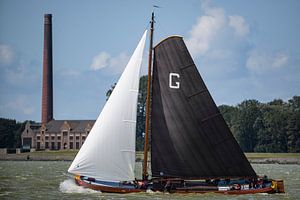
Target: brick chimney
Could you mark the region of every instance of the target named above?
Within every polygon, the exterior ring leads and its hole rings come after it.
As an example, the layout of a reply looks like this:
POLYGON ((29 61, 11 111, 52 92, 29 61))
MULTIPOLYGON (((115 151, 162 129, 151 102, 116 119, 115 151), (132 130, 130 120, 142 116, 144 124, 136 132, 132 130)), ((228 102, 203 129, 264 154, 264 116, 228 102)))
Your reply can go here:
POLYGON ((43 73, 42 94, 42 117, 41 121, 43 125, 47 123, 53 119, 53 81, 52 50, 52 15, 50 14, 45 14, 44 17, 44 38, 43 59, 43 73))

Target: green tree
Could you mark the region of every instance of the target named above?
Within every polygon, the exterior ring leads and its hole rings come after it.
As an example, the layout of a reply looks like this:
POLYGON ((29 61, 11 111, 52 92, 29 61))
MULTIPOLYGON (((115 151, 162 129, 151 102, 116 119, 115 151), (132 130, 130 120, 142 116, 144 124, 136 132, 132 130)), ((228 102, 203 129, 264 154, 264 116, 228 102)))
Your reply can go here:
POLYGON ((289 114, 287 122, 287 141, 288 151, 291 152, 300 152, 300 96, 294 96, 293 98, 289 100, 288 104, 289 108, 289 114))
POLYGON ((285 110, 285 105, 282 100, 279 104, 277 99, 275 104, 273 101, 268 104, 263 106, 262 112, 263 117, 259 120, 262 125, 259 127, 257 135, 258 135, 258 142, 256 148, 255 146, 255 151, 264 152, 287 152, 287 136, 286 132, 287 122, 287 113, 285 110))
POLYGON ((108 100, 110 96, 116 85, 116 84, 115 82, 112 86, 111 84, 111 88, 106 92, 106 102, 108 100))
POLYGON ((13 148, 20 147, 21 137, 21 128, 22 124, 17 122, 15 121, 17 120, 10 119, 0 118, 0 148, 13 148))
POLYGON ((236 117, 238 110, 236 107, 227 105, 221 105, 217 107, 219 108, 219 109, 228 126, 230 127, 228 128, 232 128, 234 123, 235 123, 236 117))
POLYGON ((139 91, 138 97, 137 112, 137 116, 136 135, 136 149, 140 151, 143 150, 144 144, 144 138, 145 126, 146 108, 147 87, 147 82, 148 76, 143 76, 140 78, 139 91))
POLYGON ((257 142, 257 127, 254 126, 256 121, 258 117, 261 117, 260 106, 262 105, 256 100, 246 100, 237 106, 238 111, 237 112, 237 116, 235 122, 233 126, 234 134, 235 135, 238 142, 243 151, 248 152, 253 152, 255 146, 257 142))

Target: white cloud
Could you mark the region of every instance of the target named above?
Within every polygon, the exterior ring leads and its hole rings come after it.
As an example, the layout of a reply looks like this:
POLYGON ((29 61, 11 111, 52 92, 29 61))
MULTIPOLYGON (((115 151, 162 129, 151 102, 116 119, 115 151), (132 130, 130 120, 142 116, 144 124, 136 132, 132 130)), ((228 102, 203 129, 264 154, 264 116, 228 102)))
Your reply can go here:
POLYGON ((249 56, 246 62, 246 66, 251 72, 258 73, 263 73, 263 72, 272 70, 276 69, 281 68, 287 64, 288 62, 288 55, 287 55, 284 53, 277 53, 269 54, 254 50, 249 53, 249 56))
POLYGON ((202 5, 202 9, 205 15, 198 17, 196 24, 193 26, 189 32, 189 36, 186 41, 188 47, 191 53, 194 57, 203 56, 209 52, 212 48, 218 48, 218 46, 214 46, 216 42, 223 43, 228 41, 233 42, 235 35, 242 37, 248 36, 250 32, 249 27, 246 21, 242 16, 236 15, 232 15, 228 16, 223 8, 211 6, 209 1, 204 1, 202 5), (234 34, 232 34, 232 29, 234 29, 234 34))
POLYGON ((249 22, 244 16, 236 15, 236 13, 228 13, 223 8, 213 6, 210 2, 204 0, 202 5, 202 15, 198 16, 196 23, 191 27, 186 43, 198 67, 202 77, 217 103, 224 103, 234 104, 240 102, 245 99, 250 99, 255 98, 261 101, 268 101, 275 98, 288 97, 293 95, 299 93, 299 60, 280 50, 280 47, 276 47, 276 44, 270 44, 270 41, 257 41, 258 36, 264 33, 252 28, 251 24, 257 23, 249 22), (231 91, 235 91, 233 95, 227 95, 233 92, 231 91), (250 30, 256 30, 255 34, 250 30), (277 52, 273 48, 279 48, 277 52))
POLYGON ((14 55, 14 54, 10 46, 2 44, 0 44, 0 63, 5 64, 9 64, 13 61, 14 55))
POLYGON ((93 70, 98 70, 104 68, 108 66, 109 58, 110 60, 110 55, 106 52, 101 52, 96 56, 94 57, 92 61, 91 68, 93 70))
POLYGON ((289 56, 283 53, 278 53, 273 60, 272 67, 275 68, 280 68, 286 65, 288 61, 289 56))
POLYGON ((106 52, 101 52, 96 56, 94 57, 90 68, 95 71, 98 70, 106 68, 114 73, 120 73, 125 67, 129 59, 129 56, 125 53, 121 53, 118 55, 114 57, 109 54, 106 52))
POLYGON ((197 19, 197 23, 193 26, 190 32, 189 31, 190 36, 186 41, 188 47, 192 55, 196 56, 197 55, 203 55, 209 50, 211 43, 214 39, 216 36, 218 32, 225 24, 225 17, 224 10, 220 8, 212 7, 209 6, 208 3, 204 3, 202 8, 204 11, 205 15, 200 17, 197 19))
POLYGON ((230 26, 234 29, 236 34, 239 36, 243 37, 249 34, 249 27, 245 20, 242 16, 234 15, 232 16, 227 17, 229 18, 229 26, 230 26))
POLYGON ((189 33, 189 37, 187 38, 186 43, 190 52, 199 66, 198 65, 200 71, 212 79, 216 79, 218 82, 220 78, 236 77, 240 75, 240 69, 245 66, 245 64, 247 57, 247 53, 252 47, 248 36, 250 35, 249 28, 245 19, 241 16, 227 14, 223 8, 211 5, 209 1, 203 1, 202 7, 203 15, 198 17, 197 23, 192 27, 189 33), (237 34, 243 35, 246 37, 237 37, 237 34))
POLYGON ((119 55, 115 57, 111 57, 109 61, 109 67, 113 68, 115 72, 119 72, 123 70, 126 66, 126 65, 129 60, 129 56, 125 53, 120 53, 119 55))

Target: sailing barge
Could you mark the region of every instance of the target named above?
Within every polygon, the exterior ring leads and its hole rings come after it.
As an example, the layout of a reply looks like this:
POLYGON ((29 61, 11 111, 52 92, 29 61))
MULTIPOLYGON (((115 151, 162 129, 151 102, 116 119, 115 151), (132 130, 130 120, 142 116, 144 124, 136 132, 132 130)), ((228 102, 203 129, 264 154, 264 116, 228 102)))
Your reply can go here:
POLYGON ((172 36, 165 39, 152 48, 153 35, 154 13, 152 13, 150 36, 148 79, 148 89, 146 111, 146 128, 143 172, 143 180, 136 180, 134 176, 135 152, 136 107, 137 103, 139 80, 139 74, 147 30, 144 34, 105 106, 104 107, 89 135, 75 158, 68 171, 76 175, 75 180, 78 185, 104 192, 123 193, 143 192, 149 190, 176 193, 202 193, 211 192, 227 194, 276 193, 284 193, 284 185, 282 180, 274 180, 267 177, 258 177, 236 141, 212 98, 195 65, 182 38, 178 36, 172 36), (151 129, 151 179, 149 179, 147 168, 147 159, 149 131, 151 129), (154 52, 153 67, 152 72, 152 52, 154 52))

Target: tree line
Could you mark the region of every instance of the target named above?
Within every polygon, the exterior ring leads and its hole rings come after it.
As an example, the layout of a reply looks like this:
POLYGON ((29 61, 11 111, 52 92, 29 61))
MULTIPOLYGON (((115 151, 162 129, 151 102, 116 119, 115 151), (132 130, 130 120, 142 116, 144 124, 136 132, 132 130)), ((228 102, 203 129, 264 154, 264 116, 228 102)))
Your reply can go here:
POLYGON ((21 147, 21 134, 25 127, 26 122, 22 123, 17 121, 13 119, 0 118, 0 148, 17 148, 21 147))
POLYGON ((286 102, 280 99, 276 99, 267 103, 262 103, 256 100, 246 100, 236 106, 220 105, 219 109, 232 132, 244 152, 300 152, 300 96, 294 96, 286 102))

